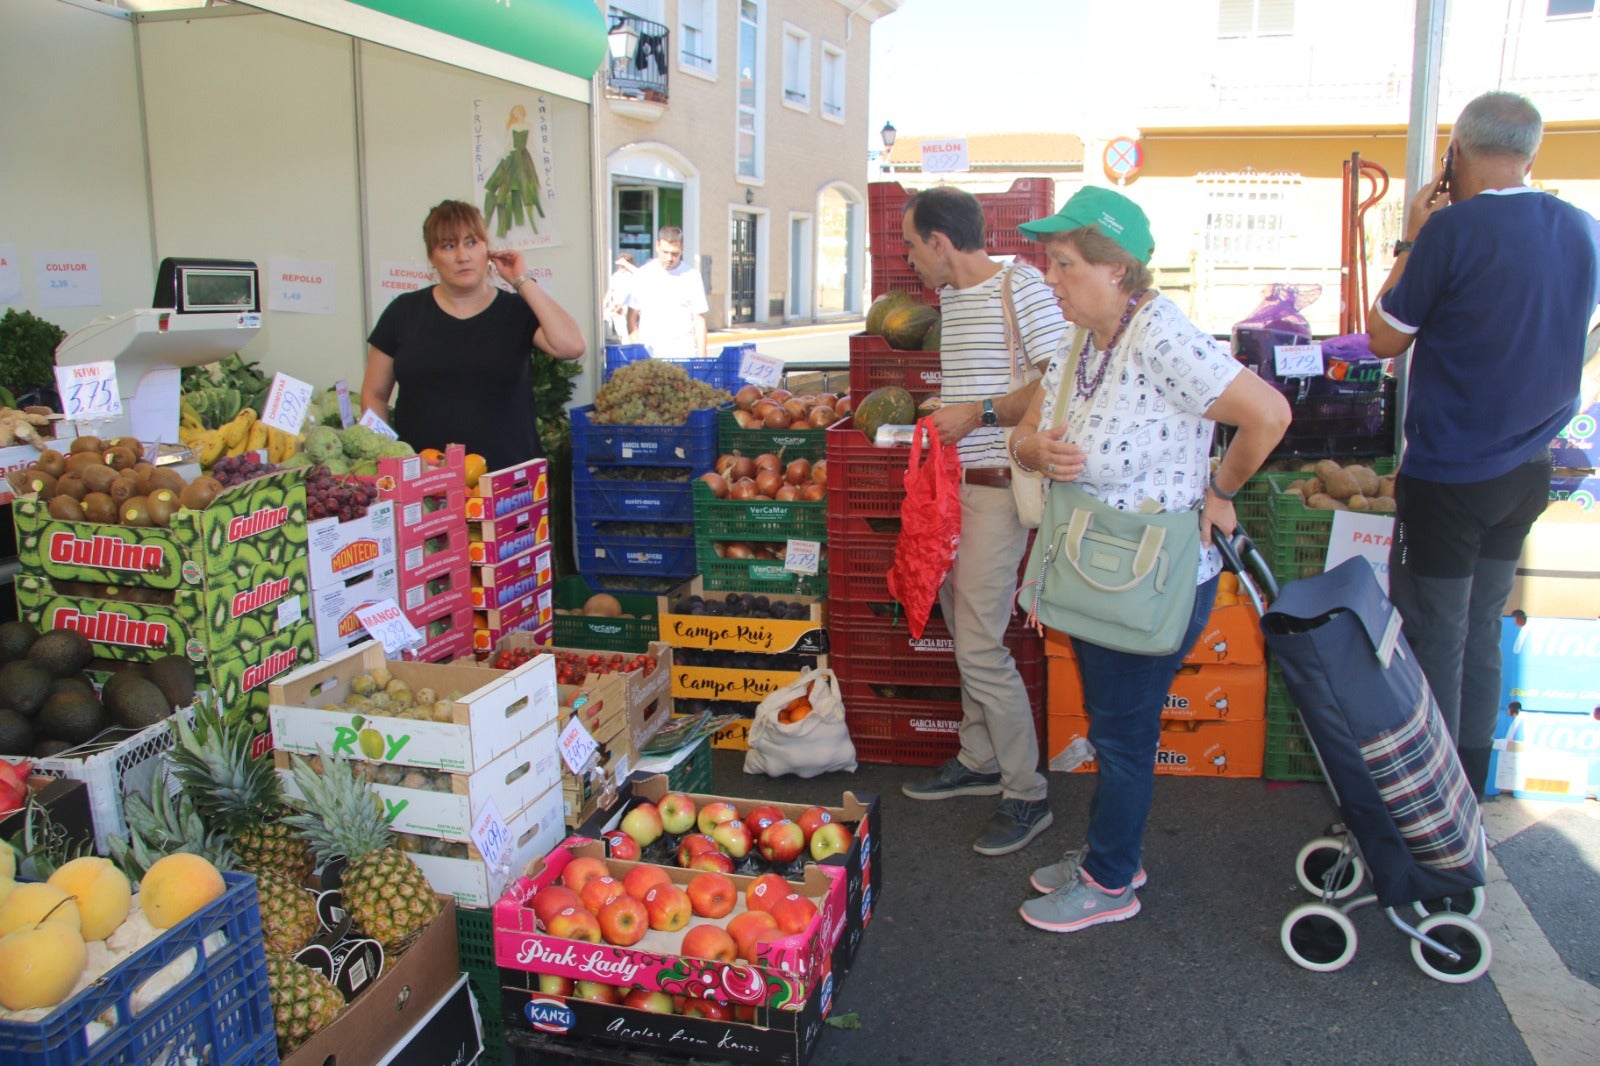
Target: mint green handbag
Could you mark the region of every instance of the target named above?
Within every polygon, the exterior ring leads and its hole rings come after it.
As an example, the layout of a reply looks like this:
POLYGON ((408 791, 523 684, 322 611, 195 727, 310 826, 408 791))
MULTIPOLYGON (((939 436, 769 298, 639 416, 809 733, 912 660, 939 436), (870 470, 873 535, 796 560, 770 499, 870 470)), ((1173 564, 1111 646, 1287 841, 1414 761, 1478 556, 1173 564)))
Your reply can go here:
POLYGON ((1019 591, 1017 603, 1029 611, 1028 624, 1046 626, 1105 648, 1142 655, 1159 656, 1178 651, 1193 610, 1200 546, 1199 510, 1147 514, 1119 510, 1101 502, 1071 482, 1051 483, 1047 490, 1042 521, 1030 553, 1027 571, 1032 580, 1019 591))

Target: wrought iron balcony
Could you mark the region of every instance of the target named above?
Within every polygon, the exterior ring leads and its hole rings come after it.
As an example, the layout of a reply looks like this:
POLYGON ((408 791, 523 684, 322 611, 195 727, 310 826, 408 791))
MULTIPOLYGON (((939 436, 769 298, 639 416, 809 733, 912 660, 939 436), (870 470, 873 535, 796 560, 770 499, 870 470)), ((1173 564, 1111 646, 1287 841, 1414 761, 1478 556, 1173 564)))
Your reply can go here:
POLYGON ((624 116, 650 121, 659 117, 668 101, 669 29, 664 25, 613 9, 608 12, 610 55, 606 76, 605 93, 613 111, 624 116))

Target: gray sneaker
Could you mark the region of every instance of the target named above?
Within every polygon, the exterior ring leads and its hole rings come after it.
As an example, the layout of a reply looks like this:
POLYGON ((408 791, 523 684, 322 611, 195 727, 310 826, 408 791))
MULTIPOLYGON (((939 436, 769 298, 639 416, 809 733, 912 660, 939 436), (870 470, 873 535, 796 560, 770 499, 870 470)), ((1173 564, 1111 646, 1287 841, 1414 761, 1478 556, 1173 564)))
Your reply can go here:
MULTIPOLYGON (((1060 861, 1035 870, 1030 879, 1031 886, 1038 892, 1049 893, 1069 885, 1078 879, 1082 863, 1088 852, 1087 845, 1064 853, 1060 861)), ((1142 889, 1149 879, 1142 865, 1132 877, 1131 888, 1142 889)))
POLYGON ((982 833, 973 846, 973 851, 986 856, 1000 856, 1017 851, 1024 847, 1053 823, 1053 816, 1046 800, 1030 802, 1022 799, 1011 798, 1002 800, 982 833))
POLYGON ((978 773, 967 768, 955 757, 940 766, 932 776, 919 781, 902 785, 902 793, 911 798, 921 800, 938 800, 961 796, 980 796, 999 795, 1002 791, 999 773, 978 773))
POLYGON ((1025 902, 1020 909, 1022 919, 1033 927, 1050 932, 1075 932, 1097 924, 1126 920, 1138 914, 1141 906, 1134 889, 1131 885, 1116 893, 1109 893, 1098 886, 1084 873, 1079 878, 1061 889, 1025 902))

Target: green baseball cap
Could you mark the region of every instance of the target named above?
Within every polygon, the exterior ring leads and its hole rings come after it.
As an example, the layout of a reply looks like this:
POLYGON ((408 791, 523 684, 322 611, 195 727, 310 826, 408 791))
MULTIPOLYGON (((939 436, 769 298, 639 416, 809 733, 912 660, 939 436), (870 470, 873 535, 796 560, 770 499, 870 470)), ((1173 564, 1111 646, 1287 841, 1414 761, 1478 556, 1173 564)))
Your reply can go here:
POLYGON ((1142 263, 1148 263, 1152 257, 1154 244, 1147 217, 1141 208, 1126 197, 1110 189, 1094 186, 1086 186, 1079 189, 1056 214, 1019 225, 1020 232, 1035 240, 1087 226, 1094 226, 1142 263))

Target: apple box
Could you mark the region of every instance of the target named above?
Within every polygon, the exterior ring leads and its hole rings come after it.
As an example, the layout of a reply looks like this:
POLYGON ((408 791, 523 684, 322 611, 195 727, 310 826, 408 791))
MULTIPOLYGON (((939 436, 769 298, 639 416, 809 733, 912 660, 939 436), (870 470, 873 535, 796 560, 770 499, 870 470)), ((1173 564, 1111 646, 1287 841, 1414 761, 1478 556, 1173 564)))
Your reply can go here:
POLYGON ((410 853, 411 858, 423 872, 436 892, 452 895, 460 906, 482 908, 493 906, 521 870, 545 854, 565 837, 567 830, 563 819, 561 789, 553 787, 526 805, 517 814, 504 817, 501 822, 507 844, 498 862, 487 861, 476 843, 469 844, 465 858, 434 855, 419 851, 410 853))
POLYGON ((554 661, 547 656, 538 656, 514 670, 489 673, 478 666, 385 660, 382 647, 372 640, 333 657, 303 668, 270 685, 270 718, 275 748, 307 755, 336 754, 430 769, 470 773, 484 767, 556 719, 557 703, 554 661), (343 706, 355 678, 382 665, 414 692, 429 687, 451 704, 450 722, 442 722, 364 714, 343 706), (339 710, 321 709, 332 704, 339 710))
MULTIPOLYGON (((688 614, 682 611, 683 602, 690 596, 706 596, 703 576, 698 575, 669 595, 657 596, 657 611, 660 640, 677 648, 766 653, 826 654, 829 648, 822 598, 811 596, 794 595, 770 597, 808 605, 808 616, 803 620, 783 620, 688 614)), ((719 598, 726 593, 712 592, 710 596, 719 598)))

